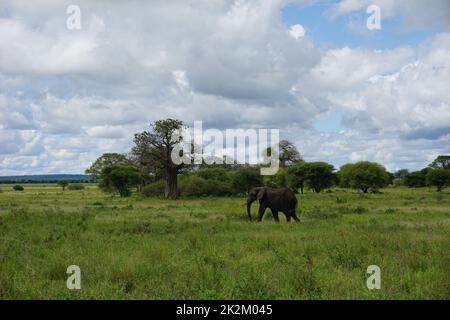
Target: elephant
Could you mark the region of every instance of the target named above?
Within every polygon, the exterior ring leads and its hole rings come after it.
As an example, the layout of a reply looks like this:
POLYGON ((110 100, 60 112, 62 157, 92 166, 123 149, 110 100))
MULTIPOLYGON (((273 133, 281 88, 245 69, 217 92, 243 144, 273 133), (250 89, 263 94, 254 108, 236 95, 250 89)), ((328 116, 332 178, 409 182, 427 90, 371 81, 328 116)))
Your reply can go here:
POLYGON ((247 200, 247 211, 250 222, 252 219, 250 211, 252 203, 256 200, 259 200, 260 205, 257 218, 258 222, 261 222, 266 209, 270 208, 274 219, 278 224, 279 220, 278 212, 280 211, 284 213, 286 217, 286 221, 289 223, 292 217, 296 222, 301 222, 296 213, 298 202, 294 192, 288 188, 257 187, 250 190, 247 200))

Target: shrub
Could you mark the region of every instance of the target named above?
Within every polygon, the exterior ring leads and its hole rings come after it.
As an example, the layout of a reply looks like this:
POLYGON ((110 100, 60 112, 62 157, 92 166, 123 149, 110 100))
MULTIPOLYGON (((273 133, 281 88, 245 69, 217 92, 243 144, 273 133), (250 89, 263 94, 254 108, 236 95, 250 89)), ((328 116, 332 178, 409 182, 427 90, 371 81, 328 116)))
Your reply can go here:
POLYGON ((232 184, 233 189, 238 193, 245 193, 249 191, 252 187, 258 187, 263 185, 263 180, 258 167, 241 167, 236 170, 230 173, 232 184))
POLYGON ((204 168, 196 172, 196 175, 206 180, 228 181, 229 181, 228 170, 224 168, 220 167, 210 167, 208 168, 204 168))
POLYGON ((426 180, 427 172, 432 169, 426 170, 424 168, 424 170, 412 172, 407 175, 404 179, 404 184, 409 187, 425 187, 426 185, 426 180))
POLYGON ((81 184, 69 184, 67 187, 68 190, 81 190, 85 189, 85 186, 81 184))
POLYGON ((265 180, 264 183, 266 186, 279 188, 282 187, 287 187, 289 184, 289 176, 287 170, 281 167, 275 175, 267 176, 262 180, 265 180))
POLYGON ((162 180, 155 182, 144 186, 142 190, 142 194, 145 196, 162 196, 164 195, 165 187, 165 182, 162 180))
POLYGON ((209 180, 193 175, 187 175, 180 180, 180 191, 181 195, 186 196, 227 196, 233 194, 233 190, 230 183, 211 179, 209 180))
POLYGON ((13 188, 13 190, 18 191, 24 191, 24 187, 20 185, 14 185, 13 188))
POLYGON ((209 191, 210 189, 210 195, 217 196, 228 196, 233 194, 233 189, 231 185, 231 183, 222 181, 214 180, 207 180, 207 187, 209 191))

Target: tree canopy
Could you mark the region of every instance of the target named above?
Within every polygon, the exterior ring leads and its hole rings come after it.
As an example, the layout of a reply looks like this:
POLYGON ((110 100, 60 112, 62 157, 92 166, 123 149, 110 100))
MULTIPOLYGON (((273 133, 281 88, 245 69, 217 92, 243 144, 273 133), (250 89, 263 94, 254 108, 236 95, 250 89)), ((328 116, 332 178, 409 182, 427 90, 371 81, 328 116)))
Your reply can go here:
POLYGON ((431 169, 433 170, 429 170, 426 176, 427 182, 430 186, 431 185, 435 186, 438 192, 443 191, 441 190, 447 186, 450 186, 450 170, 446 169, 431 169))
POLYGON ((61 185, 62 190, 64 191, 67 186, 69 185, 70 181, 67 179, 62 179, 57 182, 57 183, 60 187, 61 185))
POLYGON ((137 185, 140 181, 141 176, 138 168, 131 166, 115 165, 113 166, 109 166, 103 169, 101 175, 101 181, 99 187, 105 191, 112 192, 118 192, 121 197, 126 197, 130 196, 131 192, 130 188, 137 185))
POLYGON ((430 165, 430 167, 437 169, 450 169, 450 155, 439 155, 430 165))
POLYGON ((362 190, 365 193, 367 193, 369 189, 376 190, 380 188, 385 187, 389 184, 389 176, 385 168, 381 165, 377 163, 365 161, 361 161, 353 164, 348 164, 342 167, 339 174, 340 182, 343 186, 347 186, 353 188, 362 190))
POLYGON ((97 159, 95 161, 89 168, 85 170, 85 173, 92 176, 97 179, 101 176, 102 170, 108 167, 118 165, 130 165, 130 161, 125 155, 118 153, 105 153, 97 159))

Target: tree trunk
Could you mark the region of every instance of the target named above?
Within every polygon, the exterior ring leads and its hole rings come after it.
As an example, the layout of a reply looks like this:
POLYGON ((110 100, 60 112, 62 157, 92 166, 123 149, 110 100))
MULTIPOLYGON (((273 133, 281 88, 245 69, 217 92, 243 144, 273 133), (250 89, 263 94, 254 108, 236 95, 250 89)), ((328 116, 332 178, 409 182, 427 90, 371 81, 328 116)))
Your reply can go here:
POLYGON ((177 177, 177 172, 176 168, 167 168, 166 173, 165 197, 165 198, 172 199, 176 199, 178 198, 177 177))

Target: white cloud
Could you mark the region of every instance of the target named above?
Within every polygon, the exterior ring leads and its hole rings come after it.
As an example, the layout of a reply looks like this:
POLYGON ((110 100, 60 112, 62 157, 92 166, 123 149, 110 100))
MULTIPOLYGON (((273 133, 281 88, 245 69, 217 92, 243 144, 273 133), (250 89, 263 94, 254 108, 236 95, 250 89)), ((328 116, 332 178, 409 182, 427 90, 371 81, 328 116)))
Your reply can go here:
POLYGON ((306 32, 303 26, 299 24, 294 24, 296 25, 292 25, 289 32, 291 36, 295 39, 300 39, 298 38, 304 37, 306 32))
MULTIPOLYGON (((149 122, 166 117, 181 118, 189 124, 196 120, 203 120, 205 125, 221 128, 244 127, 276 127, 297 143, 308 159, 328 160, 341 164, 352 159, 373 159, 394 168, 400 164, 411 167, 423 165, 429 155, 444 151, 448 142, 449 104, 450 33, 435 35, 420 47, 401 47, 379 51, 367 48, 341 48, 319 50, 301 25, 285 26, 279 13, 286 1, 204 1, 195 7, 184 1, 157 1, 136 3, 77 1, 82 11, 82 30, 68 31, 65 25, 67 2, 45 0, 37 6, 28 1, 1 1, 9 9, 2 11, 0 24, 0 174, 19 173, 82 172, 100 153, 110 151, 127 152, 131 146, 133 133, 146 129, 149 122), (316 132, 310 125, 317 117, 331 111, 342 111, 345 128, 338 134, 316 132)), ((343 1, 338 13, 343 14, 357 10, 361 2, 343 1)), ((407 11, 386 0, 383 6, 387 12, 407 11)), ((429 14, 420 13, 422 22, 429 14)))

